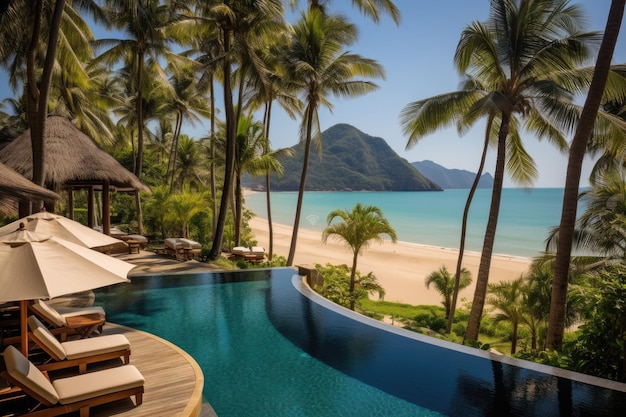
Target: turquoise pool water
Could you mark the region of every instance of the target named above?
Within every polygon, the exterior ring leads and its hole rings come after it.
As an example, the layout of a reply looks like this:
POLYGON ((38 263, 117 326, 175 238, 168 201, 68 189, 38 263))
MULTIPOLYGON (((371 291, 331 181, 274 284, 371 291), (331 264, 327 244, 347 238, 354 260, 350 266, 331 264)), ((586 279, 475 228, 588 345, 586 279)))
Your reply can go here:
POLYGON ((204 395, 220 417, 363 416, 554 416, 570 417, 621 416, 626 408, 626 385, 598 379, 486 353, 387 326, 339 308, 326 300, 313 296, 288 267, 274 270, 166 276, 132 277, 129 285, 120 285, 98 291, 95 300, 106 308, 108 320, 153 333, 176 344, 192 355, 202 368, 205 376, 204 395))
POLYGON ((146 277, 132 278, 132 285, 117 286, 114 291, 100 291, 97 296, 98 303, 105 306, 108 320, 152 333, 173 342, 192 355, 202 369, 205 377, 204 395, 220 417, 267 416, 364 416, 437 416, 442 415, 420 407, 363 383, 319 361, 297 347, 275 329, 266 312, 266 298, 270 284, 267 272, 242 282, 216 283, 215 276, 205 274, 168 277, 146 277))

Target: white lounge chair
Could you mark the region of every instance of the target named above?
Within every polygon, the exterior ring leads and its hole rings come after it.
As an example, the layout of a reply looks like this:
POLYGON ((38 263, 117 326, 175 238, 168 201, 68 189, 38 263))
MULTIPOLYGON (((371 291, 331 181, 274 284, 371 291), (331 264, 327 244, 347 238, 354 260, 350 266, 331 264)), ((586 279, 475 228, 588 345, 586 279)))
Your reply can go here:
POLYGON ((79 366, 79 373, 85 373, 88 364, 121 357, 126 365, 130 362, 130 343, 124 335, 118 334, 106 335, 95 338, 82 339, 64 342, 59 342, 55 336, 34 316, 30 316, 27 321, 31 332, 30 338, 51 357, 49 361, 37 367, 42 370, 53 370, 79 366))
POLYGON ((250 249, 246 247, 241 246, 237 246, 232 249, 231 253, 236 256, 240 256, 243 257, 250 254, 250 249))
POLYGON ((260 260, 264 259, 265 255, 265 249, 262 247, 257 246, 253 246, 250 250, 250 254, 253 255, 256 260, 260 260))
POLYGON ((12 384, 18 387, 26 394, 40 403, 32 407, 28 415, 32 417, 52 417, 80 411, 80 417, 88 417, 91 407, 134 396, 136 405, 142 404, 145 379, 136 367, 132 365, 125 365, 94 372, 55 380, 51 382, 44 374, 13 346, 8 346, 3 353, 6 370, 2 371, 1 375, 12 384))
POLYGON ((81 308, 58 308, 53 307, 44 300, 35 300, 30 308, 36 315, 54 328, 53 334, 61 334, 61 339, 66 341, 68 330, 77 330, 76 327, 68 323, 68 318, 88 317, 94 319, 89 321, 98 325, 96 326, 102 333, 102 328, 106 320, 105 310, 99 306, 93 306, 81 308))

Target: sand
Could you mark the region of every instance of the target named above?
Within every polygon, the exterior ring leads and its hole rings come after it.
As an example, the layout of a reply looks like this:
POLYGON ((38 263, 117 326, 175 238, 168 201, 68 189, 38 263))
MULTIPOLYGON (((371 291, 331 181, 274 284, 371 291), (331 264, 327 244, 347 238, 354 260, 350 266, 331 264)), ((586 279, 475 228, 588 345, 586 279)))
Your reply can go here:
MULTIPOLYGON (((428 290, 425 285, 425 278, 432 272, 445 265, 450 273, 455 272, 458 250, 403 242, 392 243, 386 240, 383 244, 374 243, 364 249, 358 260, 357 268, 363 275, 372 271, 386 292, 385 300, 416 305, 440 305, 441 297, 432 286, 428 290)), ((321 233, 301 228, 298 234, 298 240, 294 262, 294 266, 306 264, 352 264, 352 250, 338 241, 329 239, 326 244, 322 244, 321 233)), ((491 261, 490 282, 507 281, 515 279, 528 270, 532 259, 512 256, 495 255, 491 261)), ((291 238, 291 227, 274 223, 274 254, 288 256, 291 238)), ((249 222, 259 246, 269 248, 268 227, 267 220, 256 217, 249 222)), ((474 282, 477 275, 481 253, 465 251, 463 266, 471 272, 474 282)), ((460 292, 460 301, 464 298, 471 302, 476 285, 472 285, 460 292)))

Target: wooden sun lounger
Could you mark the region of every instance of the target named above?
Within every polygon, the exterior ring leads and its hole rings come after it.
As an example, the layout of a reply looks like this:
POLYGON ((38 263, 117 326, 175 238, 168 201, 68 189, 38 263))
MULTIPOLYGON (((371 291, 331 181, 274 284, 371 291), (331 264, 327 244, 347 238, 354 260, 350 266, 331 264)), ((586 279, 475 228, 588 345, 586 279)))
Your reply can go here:
POLYGON ((52 381, 25 357, 14 346, 8 346, 3 353, 5 368, 1 373, 2 377, 40 403, 30 409, 28 415, 35 417, 51 417, 63 415, 78 411, 81 417, 88 417, 91 407, 134 396, 137 407, 142 404, 145 379, 136 367, 132 365, 126 365, 95 372, 59 379, 52 381))
POLYGON ((29 308, 36 316, 52 327, 51 332, 56 335, 60 335, 62 341, 67 340, 67 335, 77 333, 82 337, 88 337, 96 328, 101 332, 106 320, 105 310, 99 306, 94 306, 74 309, 66 308, 62 314, 43 300, 36 300, 29 308))
POLYGON ((36 365, 39 369, 48 371, 78 366, 80 374, 85 373, 89 364, 122 357, 125 364, 130 364, 130 343, 124 335, 117 334, 101 336, 96 338, 82 339, 65 342, 59 342, 53 334, 34 316, 29 316, 28 325, 31 331, 30 338, 43 350, 50 356, 50 360, 41 365, 36 365))

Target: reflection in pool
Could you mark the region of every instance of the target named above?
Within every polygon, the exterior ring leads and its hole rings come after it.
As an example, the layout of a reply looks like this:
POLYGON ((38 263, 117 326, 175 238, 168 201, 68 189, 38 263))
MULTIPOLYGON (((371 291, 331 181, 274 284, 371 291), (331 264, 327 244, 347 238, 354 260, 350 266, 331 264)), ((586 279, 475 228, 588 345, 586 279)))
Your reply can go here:
MULTIPOLYGON (((107 309, 108 320, 150 332, 173 342, 192 355, 202 368, 205 376, 204 395, 220 417, 239 416, 455 416, 601 416, 622 415, 626 402, 623 384, 612 384, 623 391, 611 390, 491 360, 489 354, 435 340, 387 326, 336 307, 308 292, 291 268, 269 270, 205 274, 133 277, 131 285, 121 285, 98 291, 96 301, 107 309)), ((531 365, 539 370, 562 371, 531 365)), ((591 382, 604 381, 588 377, 591 382)))

